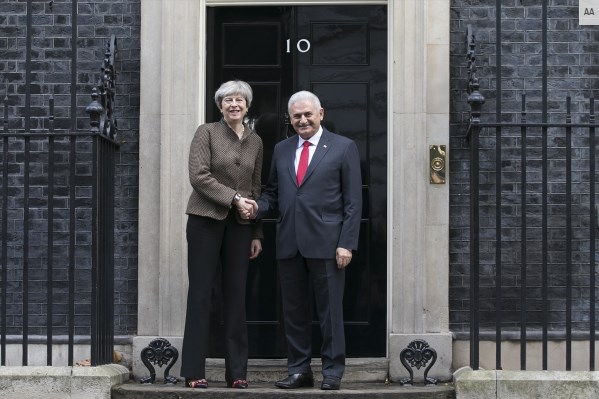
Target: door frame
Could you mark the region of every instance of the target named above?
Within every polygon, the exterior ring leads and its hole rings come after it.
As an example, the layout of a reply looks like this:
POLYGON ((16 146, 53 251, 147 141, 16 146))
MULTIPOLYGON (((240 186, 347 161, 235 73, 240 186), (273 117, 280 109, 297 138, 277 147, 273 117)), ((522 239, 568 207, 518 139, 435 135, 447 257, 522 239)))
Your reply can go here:
MULTIPOLYGON (((186 203, 191 190, 187 174, 187 157, 194 129, 204 120, 204 81, 205 55, 201 41, 205 31, 206 6, 249 5, 386 4, 388 8, 387 177, 387 354, 390 379, 394 381, 408 376, 399 359, 399 354, 413 339, 424 339, 438 352, 437 363, 431 370, 434 378, 451 379, 452 360, 456 366, 467 365, 459 361, 466 353, 453 354, 454 343, 449 328, 449 185, 429 184, 430 145, 449 145, 450 45, 450 1, 444 0, 333 1, 283 1, 265 0, 257 2, 234 0, 154 0, 141 2, 141 20, 139 154, 138 284, 137 334, 133 338, 134 353, 144 348, 152 337, 165 337, 176 346, 181 345, 185 315, 185 300, 187 289, 186 203)), ((143 364, 133 364, 135 375, 144 375, 143 364)))

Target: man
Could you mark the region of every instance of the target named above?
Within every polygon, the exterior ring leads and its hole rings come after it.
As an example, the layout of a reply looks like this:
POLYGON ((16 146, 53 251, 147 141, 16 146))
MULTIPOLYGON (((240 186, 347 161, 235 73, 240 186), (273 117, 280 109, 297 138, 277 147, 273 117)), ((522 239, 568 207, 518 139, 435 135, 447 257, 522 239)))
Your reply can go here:
POLYGON ((262 195, 245 216, 261 218, 270 210, 278 210, 279 218, 277 226, 276 249, 281 287, 285 332, 288 345, 288 377, 275 383, 278 388, 289 389, 315 386, 311 369, 311 321, 308 296, 309 283, 313 285, 323 341, 321 350, 323 379, 321 390, 338 390, 345 367, 345 342, 343 316, 343 297, 345 278, 345 270, 352 258, 352 251, 357 249, 362 204, 360 162, 357 146, 352 140, 332 133, 320 125, 325 113, 317 96, 307 91, 299 91, 290 98, 288 107, 292 125, 298 134, 275 145, 268 183, 262 195))

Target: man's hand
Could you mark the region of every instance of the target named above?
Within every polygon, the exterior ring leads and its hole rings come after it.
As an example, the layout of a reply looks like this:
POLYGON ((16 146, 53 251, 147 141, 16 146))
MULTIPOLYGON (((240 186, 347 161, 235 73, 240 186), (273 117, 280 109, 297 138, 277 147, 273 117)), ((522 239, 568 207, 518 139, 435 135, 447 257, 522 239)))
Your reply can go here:
POLYGON ((336 251, 336 259, 337 265, 339 269, 342 269, 348 266, 351 261, 352 257, 352 251, 344 248, 337 248, 336 251))
POLYGON ((237 203, 236 206, 240 215, 244 219, 252 219, 256 217, 258 211, 258 207, 257 203, 253 200, 242 197, 237 203))

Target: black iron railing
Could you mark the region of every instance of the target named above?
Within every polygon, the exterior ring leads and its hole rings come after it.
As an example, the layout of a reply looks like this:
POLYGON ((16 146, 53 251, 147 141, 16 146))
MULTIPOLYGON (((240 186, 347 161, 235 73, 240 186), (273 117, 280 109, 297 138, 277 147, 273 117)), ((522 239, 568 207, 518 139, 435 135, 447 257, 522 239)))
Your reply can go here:
POLYGON ((92 103, 88 106, 91 128, 89 132, 55 131, 54 98, 50 97, 48 103, 48 129, 43 131, 24 129, 9 130, 9 98, 4 98, 3 130, 0 134, 2 177, 1 234, 2 240, 0 274, 0 365, 6 365, 7 345, 18 344, 22 347, 22 365, 29 364, 29 346, 32 342, 46 344, 47 365, 52 365, 54 344, 68 344, 68 365, 74 365, 74 348, 76 341, 90 343, 91 366, 112 363, 114 332, 114 185, 116 152, 119 146, 115 139, 117 130, 113 110, 116 74, 114 67, 116 41, 113 36, 107 46, 100 82, 93 88, 92 103))
MULTIPOLYGON (((480 121, 485 98, 480 91, 473 31, 467 28, 470 119, 468 133, 470 149, 470 364, 475 369, 479 369, 481 333, 488 340, 495 342, 496 369, 502 369, 502 342, 508 339, 520 340, 520 368, 527 369, 527 342, 540 340, 542 349, 542 369, 548 369, 549 340, 556 340, 565 342, 565 369, 572 370, 572 340, 579 339, 589 342, 589 370, 595 370, 596 306, 596 235, 597 221, 596 196, 596 132, 595 101, 589 98, 587 115, 576 114, 582 122, 574 122, 570 96, 565 97, 563 119, 550 121, 547 101, 546 62, 544 62, 542 101, 534 116, 537 121, 530 121, 526 94, 521 95, 521 109, 517 118, 506 116, 501 107, 501 67, 495 68, 496 96, 495 122, 480 121)), ((547 42, 543 38, 543 58, 546 59, 547 42)), ((501 45, 497 45, 497 61, 501 60, 501 45)))

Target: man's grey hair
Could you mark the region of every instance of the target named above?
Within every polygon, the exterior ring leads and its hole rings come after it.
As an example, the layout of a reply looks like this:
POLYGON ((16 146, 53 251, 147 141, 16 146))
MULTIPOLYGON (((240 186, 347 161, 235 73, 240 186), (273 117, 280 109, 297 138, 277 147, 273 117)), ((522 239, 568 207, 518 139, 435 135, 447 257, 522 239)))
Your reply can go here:
POLYGON ((221 109, 222 100, 226 97, 233 95, 238 94, 244 97, 248 108, 250 107, 253 97, 253 93, 251 88, 249 84, 243 81, 239 80, 231 80, 233 81, 228 81, 222 84, 215 93, 214 99, 216 104, 219 109, 221 109))
POLYGON ((322 107, 319 99, 316 95, 309 91, 303 91, 297 92, 290 97, 288 104, 288 111, 291 115, 291 106, 298 102, 302 102, 307 101, 313 103, 319 111, 322 107))

